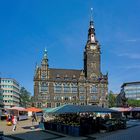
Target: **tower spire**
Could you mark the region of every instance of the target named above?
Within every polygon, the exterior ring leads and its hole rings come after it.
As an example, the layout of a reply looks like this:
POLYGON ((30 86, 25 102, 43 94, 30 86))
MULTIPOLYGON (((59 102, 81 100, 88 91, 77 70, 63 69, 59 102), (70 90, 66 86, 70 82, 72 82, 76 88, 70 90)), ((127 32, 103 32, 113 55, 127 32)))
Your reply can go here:
POLYGON ((47 49, 45 47, 44 52, 44 53, 42 61, 42 65, 47 65, 48 67, 48 60, 47 53, 47 49))
POLYGON ((47 59, 47 49, 45 47, 43 59, 47 59))
POLYGON ((90 21, 93 21, 93 8, 91 8, 90 19, 90 21))
POLYGON ((93 18, 93 8, 91 8, 90 17, 90 24, 88 32, 88 43, 95 43, 96 42, 95 33, 94 25, 93 18))
POLYGON ((93 19, 93 8, 91 8, 90 19, 90 28, 94 28, 93 19))

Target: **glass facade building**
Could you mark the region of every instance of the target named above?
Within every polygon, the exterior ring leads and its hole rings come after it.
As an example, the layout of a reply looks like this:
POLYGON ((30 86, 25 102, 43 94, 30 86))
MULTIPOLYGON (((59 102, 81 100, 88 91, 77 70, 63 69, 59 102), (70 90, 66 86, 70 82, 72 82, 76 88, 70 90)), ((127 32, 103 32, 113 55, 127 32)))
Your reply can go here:
POLYGON ((125 83, 121 86, 123 91, 124 91, 126 98, 131 99, 140 100, 140 82, 131 82, 129 83, 125 83))
MULTIPOLYGON (((3 107, 3 90, 1 88, 1 84, 0 85, 0 107, 3 107)), ((1 83, 1 79, 0 82, 1 83)))

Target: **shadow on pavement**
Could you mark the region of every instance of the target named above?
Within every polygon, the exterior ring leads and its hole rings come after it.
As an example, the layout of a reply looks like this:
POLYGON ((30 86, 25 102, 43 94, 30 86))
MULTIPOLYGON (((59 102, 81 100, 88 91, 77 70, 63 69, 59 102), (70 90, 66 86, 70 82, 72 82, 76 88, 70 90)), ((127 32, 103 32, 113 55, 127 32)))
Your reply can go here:
POLYGON ((60 135, 55 134, 45 131, 39 130, 41 131, 33 131, 22 133, 14 134, 10 135, 6 135, 6 137, 16 140, 51 140, 60 138, 65 137, 60 135))
POLYGON ((33 125, 35 126, 27 126, 21 127, 24 129, 36 129, 40 127, 37 125, 33 125))

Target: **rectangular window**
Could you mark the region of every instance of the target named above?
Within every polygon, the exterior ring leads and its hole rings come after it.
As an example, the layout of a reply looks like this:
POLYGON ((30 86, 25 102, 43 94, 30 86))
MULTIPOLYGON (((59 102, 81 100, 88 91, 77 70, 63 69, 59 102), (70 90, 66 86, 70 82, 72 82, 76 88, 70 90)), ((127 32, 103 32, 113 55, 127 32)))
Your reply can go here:
POLYGON ((85 96, 80 96, 80 100, 85 100, 85 96))
POLYGON ((50 108, 51 108, 51 103, 47 103, 47 107, 50 108))
POLYGON ((97 96, 93 95, 95 96, 91 96, 92 101, 93 100, 97 100, 97 96))
POLYGON ((54 99, 54 100, 58 100, 59 101, 63 99, 59 96, 55 96, 54 99))
POLYGON ((64 84, 64 93, 70 93, 70 85, 68 84, 64 84))
POLYGON ((84 86, 80 86, 79 91, 81 93, 85 93, 85 87, 84 86))
POLYGON ((62 85, 58 83, 57 82, 54 86, 54 93, 61 93, 62 91, 62 85))
POLYGON ((64 97, 64 100, 67 101, 69 100, 69 97, 64 97))
POLYGON ((56 107, 59 107, 61 104, 62 103, 56 103, 56 107))
POLYGON ((78 89, 77 91, 77 85, 76 84, 72 84, 71 87, 72 93, 77 93, 78 89))

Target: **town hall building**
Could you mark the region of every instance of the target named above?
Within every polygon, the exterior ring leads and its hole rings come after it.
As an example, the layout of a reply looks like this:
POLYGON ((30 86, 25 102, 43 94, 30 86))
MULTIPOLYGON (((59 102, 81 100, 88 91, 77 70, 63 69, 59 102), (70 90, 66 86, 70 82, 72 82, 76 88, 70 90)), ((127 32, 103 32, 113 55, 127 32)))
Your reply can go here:
POLYGON ((84 105, 96 105, 104 107, 107 106, 108 83, 108 74, 102 74, 101 69, 101 56, 100 45, 96 38, 95 34, 95 30, 93 20, 91 16, 88 32, 88 37, 87 42, 84 49, 83 56, 83 63, 84 67, 82 69, 78 70, 72 69, 68 69, 50 68, 48 62, 47 50, 45 49, 43 57, 41 63, 41 65, 36 67, 34 78, 34 93, 35 105, 38 107, 57 107, 61 105, 67 104, 84 105))

